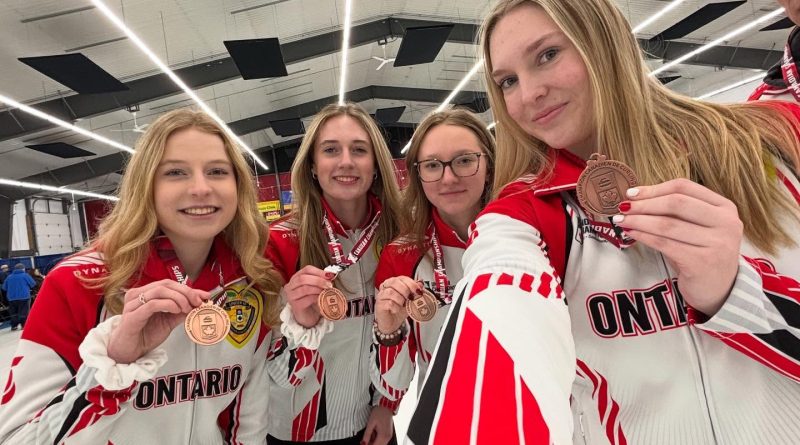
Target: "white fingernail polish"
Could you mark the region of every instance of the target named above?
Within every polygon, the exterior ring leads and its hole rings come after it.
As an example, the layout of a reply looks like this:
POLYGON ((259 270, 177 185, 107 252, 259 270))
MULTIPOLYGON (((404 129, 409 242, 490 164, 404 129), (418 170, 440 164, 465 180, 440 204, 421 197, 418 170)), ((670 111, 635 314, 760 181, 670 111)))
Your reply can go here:
POLYGON ((614 215, 612 219, 614 223, 621 223, 625 218, 625 216, 623 215, 614 215))
POLYGON ((640 189, 636 188, 631 188, 626 191, 627 196, 631 198, 635 197, 640 193, 640 189))

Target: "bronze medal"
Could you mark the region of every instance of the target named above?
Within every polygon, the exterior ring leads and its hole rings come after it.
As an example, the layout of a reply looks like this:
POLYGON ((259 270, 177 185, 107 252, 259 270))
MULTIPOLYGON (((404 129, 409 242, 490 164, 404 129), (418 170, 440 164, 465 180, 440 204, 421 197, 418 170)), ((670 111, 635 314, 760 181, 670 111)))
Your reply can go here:
POLYGON ((438 307, 438 302, 433 294, 425 288, 422 295, 418 295, 416 298, 407 300, 405 305, 408 315, 417 322, 426 322, 431 320, 436 314, 438 307))
POLYGON ((626 199, 626 189, 637 186, 637 178, 632 169, 622 162, 607 160, 605 155, 594 153, 587 162, 587 167, 581 174, 578 180, 576 192, 579 202, 584 209, 596 216, 610 217, 619 214, 618 205, 626 199))
POLYGON ((335 288, 329 288, 324 290, 319 294, 318 303, 322 316, 329 320, 334 321, 340 320, 345 318, 347 309, 347 300, 344 294, 339 290, 335 288))
POLYGON ((223 340, 228 334, 230 330, 230 320, 228 315, 225 310, 210 301, 206 301, 200 306, 194 309, 187 315, 184 326, 187 334, 191 340, 197 344, 206 346, 215 344, 223 340))

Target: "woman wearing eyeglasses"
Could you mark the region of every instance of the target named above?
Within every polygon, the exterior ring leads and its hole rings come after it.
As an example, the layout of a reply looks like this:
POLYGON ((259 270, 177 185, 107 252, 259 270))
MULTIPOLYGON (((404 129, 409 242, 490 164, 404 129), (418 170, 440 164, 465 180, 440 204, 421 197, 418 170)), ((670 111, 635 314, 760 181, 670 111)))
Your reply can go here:
POLYGON ((388 398, 399 403, 413 379, 416 360, 420 368, 420 381, 424 380, 442 326, 450 308, 453 286, 462 276, 461 260, 466 244, 469 227, 489 199, 495 143, 493 137, 478 118, 468 111, 457 109, 433 113, 424 119, 414 134, 405 160, 410 182, 405 191, 403 208, 409 209, 410 218, 402 224, 401 235, 383 250, 376 273, 375 283, 379 288, 376 299, 372 369, 373 384, 388 398))

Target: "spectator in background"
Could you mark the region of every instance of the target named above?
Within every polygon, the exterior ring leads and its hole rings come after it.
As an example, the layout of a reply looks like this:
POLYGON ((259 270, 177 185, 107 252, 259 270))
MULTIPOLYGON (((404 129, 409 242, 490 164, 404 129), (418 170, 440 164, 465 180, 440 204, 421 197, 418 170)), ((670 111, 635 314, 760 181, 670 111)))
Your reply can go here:
MULTIPOLYGON (((800 86, 797 82, 798 64, 798 57, 800 57, 800 29, 796 25, 789 35, 784 51, 784 56, 778 63, 769 70, 762 83, 750 96, 748 100, 761 100, 774 99, 800 102, 800 86), (791 70, 795 76, 788 75, 791 70)), ((795 25, 800 24, 800 0, 776 0, 785 10, 785 14, 795 25)))
POLYGON ((10 313, 8 309, 8 301, 6 297, 5 293, 2 289, 2 285, 8 275, 9 267, 6 263, 0 266, 0 329, 5 328, 8 323, 10 325, 9 321, 10 317, 10 313))
MULTIPOLYGON (((6 263, 0 266, 0 286, 1 286, 9 274, 9 267, 6 263)), ((0 291, 0 305, 7 305, 7 301, 5 291, 0 291)))
POLYGON ((43 276, 38 268, 29 268, 25 270, 35 282, 35 286, 31 290, 31 305, 32 305, 44 280, 44 276, 43 276))
POLYGON ((2 289, 6 294, 9 301, 9 309, 11 316, 11 331, 16 330, 18 326, 24 326, 30 307, 31 289, 36 286, 36 282, 26 273, 24 265, 17 263, 12 273, 6 277, 2 285, 2 289))

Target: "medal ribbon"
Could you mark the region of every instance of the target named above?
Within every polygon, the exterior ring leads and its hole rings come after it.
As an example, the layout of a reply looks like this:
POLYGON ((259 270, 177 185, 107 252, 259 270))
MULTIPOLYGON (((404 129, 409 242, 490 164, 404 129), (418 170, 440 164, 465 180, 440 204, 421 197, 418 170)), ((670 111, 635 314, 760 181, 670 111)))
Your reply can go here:
POLYGON ((373 239, 379 223, 379 219, 381 212, 379 209, 373 217, 371 221, 358 240, 349 254, 345 257, 341 243, 335 233, 332 225, 328 217, 327 212, 323 217, 322 223, 328 238, 328 247, 331 258, 335 265, 338 266, 340 272, 357 263, 362 256, 373 239))
POLYGON ((434 293, 438 295, 440 301, 446 304, 450 302, 451 296, 449 292, 449 281, 446 274, 446 270, 444 262, 443 250, 436 231, 435 224, 432 223, 431 244, 434 256, 434 279, 436 288, 434 293))
POLYGON ((795 99, 795 100, 800 101, 800 85, 798 82, 798 70, 793 58, 789 44, 787 43, 785 47, 782 66, 783 77, 787 85, 790 92, 795 99))
MULTIPOLYGON (((160 249, 159 254, 165 262, 168 273, 173 280, 177 282, 191 287, 188 275, 173 250, 165 249, 160 249)), ((221 265, 215 260, 211 267, 212 273, 215 269, 219 276, 219 288, 210 291, 212 294, 219 289, 224 289, 224 280, 221 265)), ((225 292, 221 292, 219 296, 213 301, 213 304, 220 305, 225 301, 226 296, 225 292)))

